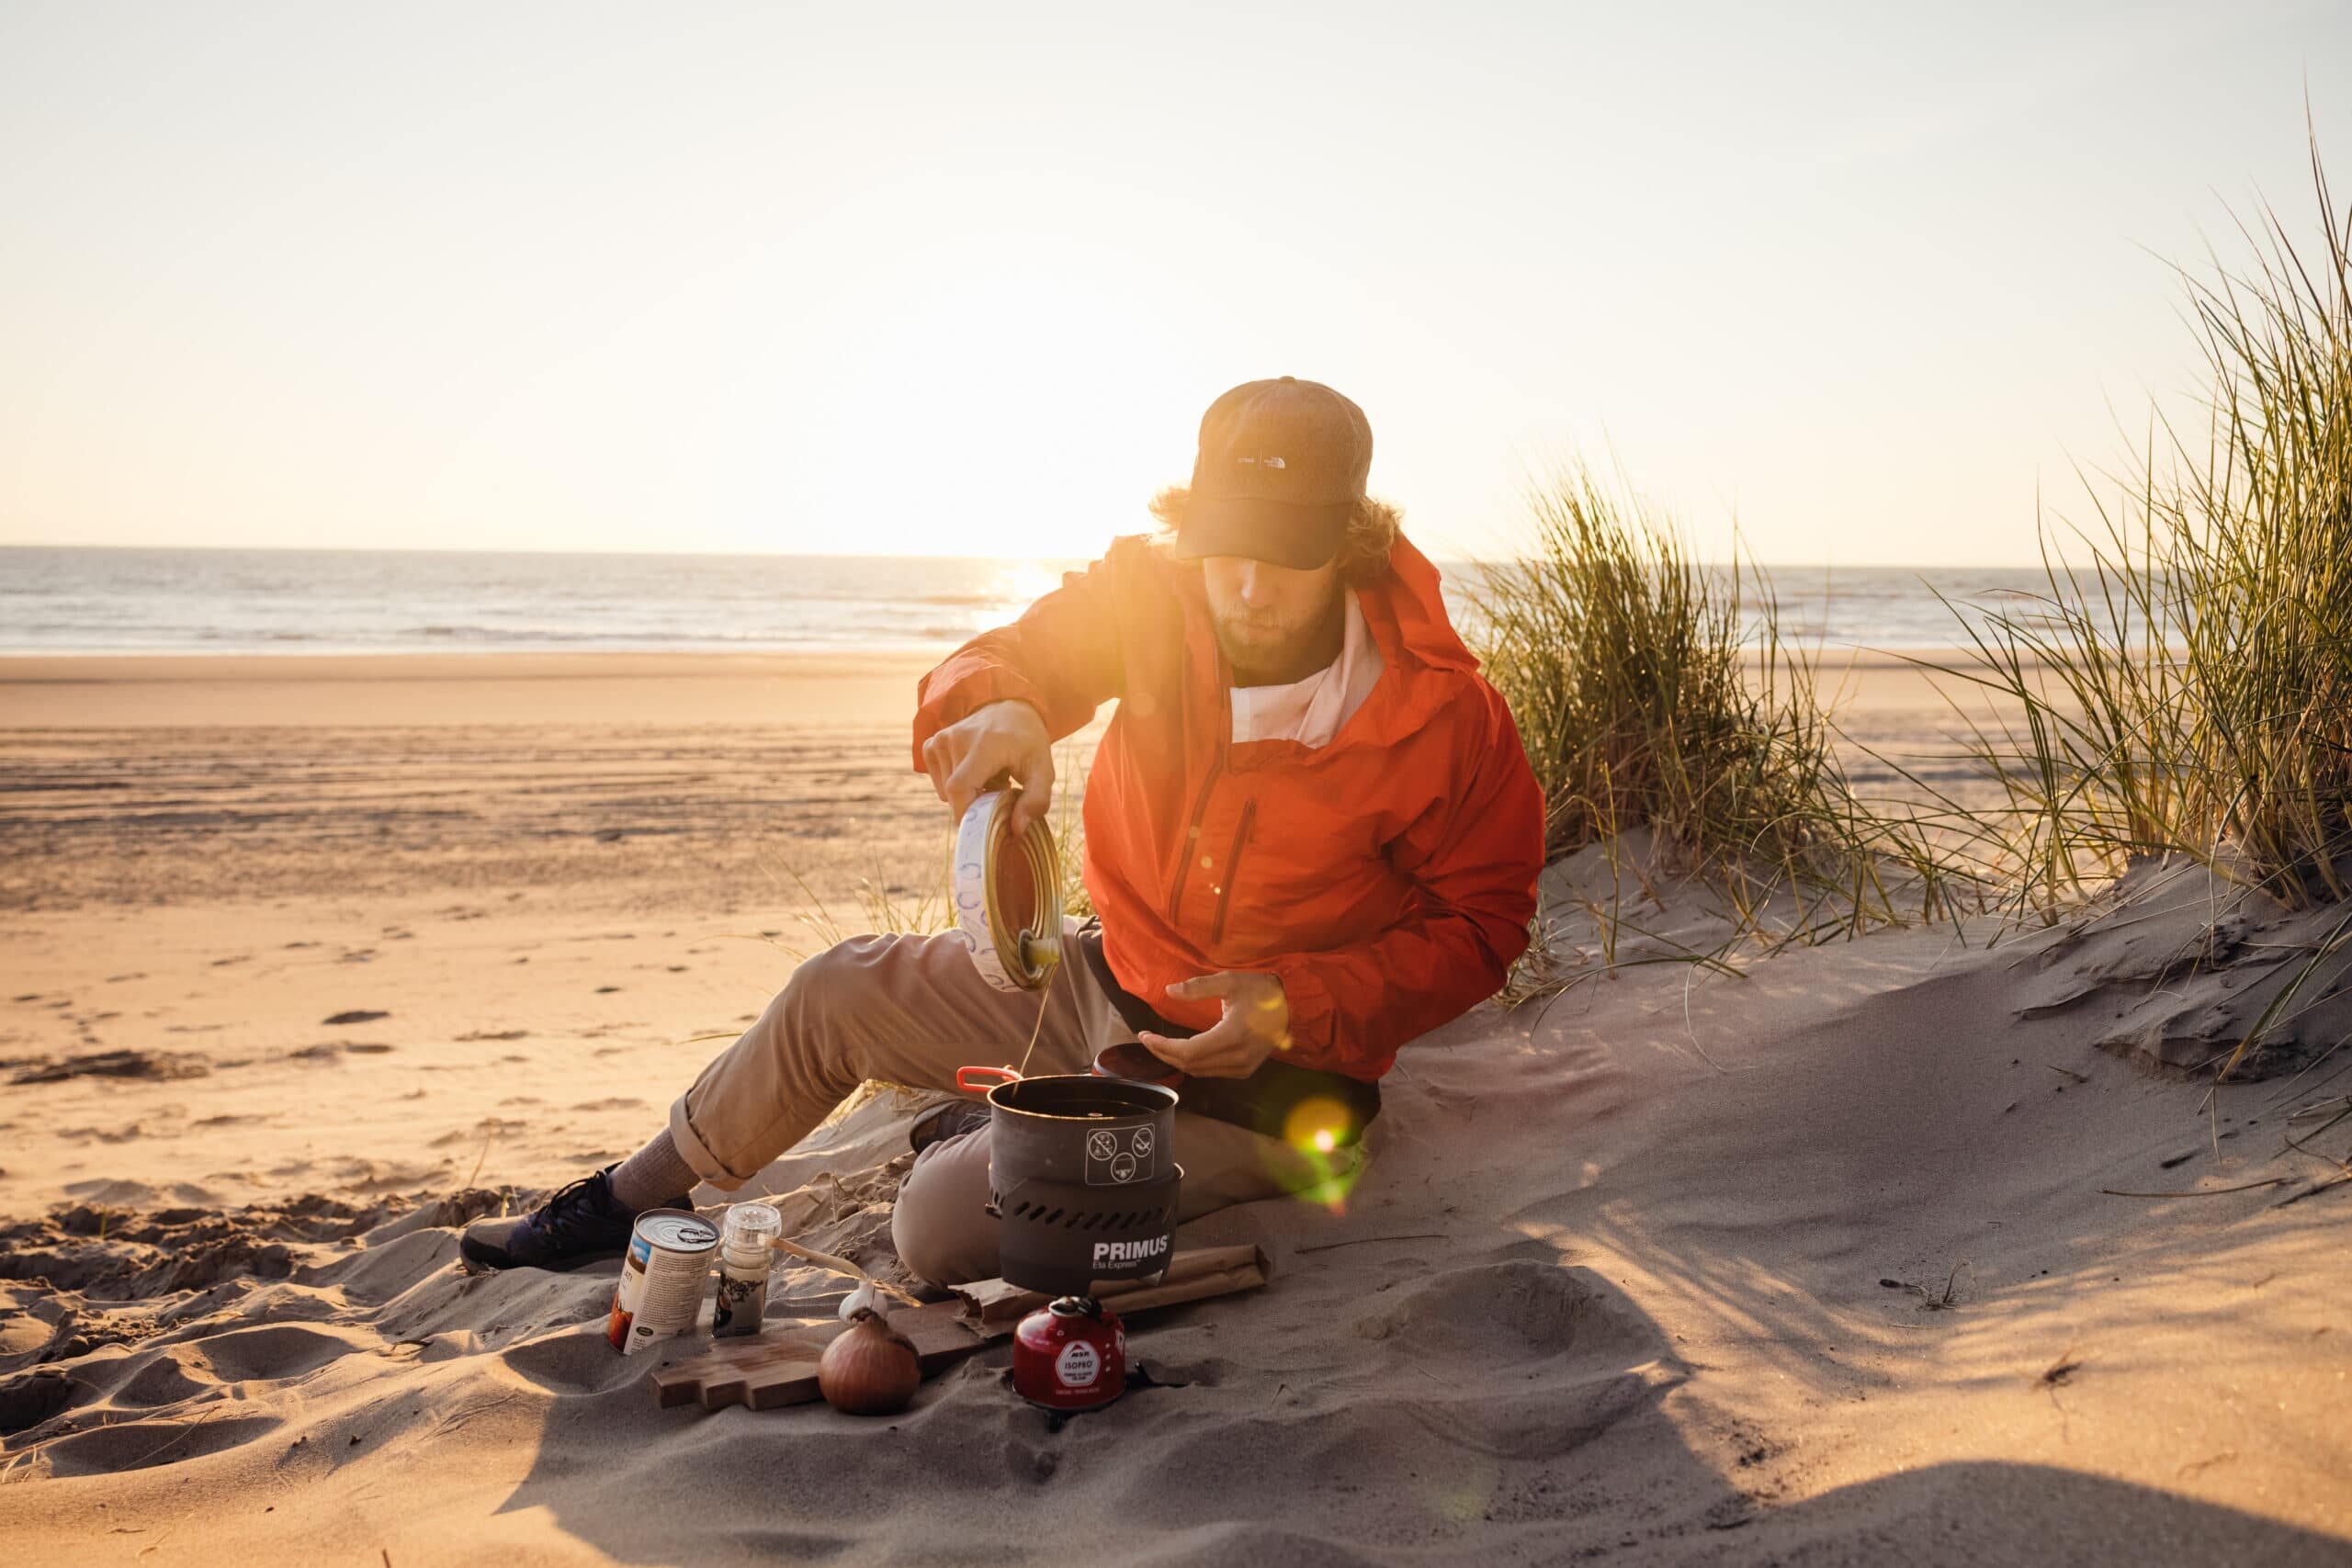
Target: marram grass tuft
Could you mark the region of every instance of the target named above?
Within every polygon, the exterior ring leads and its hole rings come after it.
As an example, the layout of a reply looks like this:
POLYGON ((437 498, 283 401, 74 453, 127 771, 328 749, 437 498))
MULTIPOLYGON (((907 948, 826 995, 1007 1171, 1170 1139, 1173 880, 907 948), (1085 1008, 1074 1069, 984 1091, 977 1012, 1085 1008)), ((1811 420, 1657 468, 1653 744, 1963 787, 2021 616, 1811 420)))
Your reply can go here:
POLYGON ((2319 244, 2298 247, 2274 210, 2238 229, 2251 255, 2239 266, 2181 274, 2210 379, 2201 436, 2158 419, 2111 502, 2093 493, 2098 525, 2043 545, 2048 592, 1967 628, 1973 644, 1964 662, 1940 670, 2000 693, 2023 715, 2016 724, 1976 733, 1973 750, 2006 788, 2018 907, 2047 919, 2143 854, 2187 853, 2295 908, 2352 896, 2352 210, 2337 212, 2315 150, 2312 172, 2322 219, 2319 244))
MULTIPOLYGON (((1670 870, 1699 877, 1724 898, 1741 935, 1810 942, 1955 912, 1963 881, 1912 815, 1883 812, 1856 795, 1838 761, 1815 678, 1817 654, 1783 637, 1769 583, 1759 570, 1702 566, 1676 530, 1600 483, 1588 468, 1555 471, 1530 491, 1531 547, 1518 560, 1481 565, 1466 590, 1482 671, 1508 701, 1546 801, 1547 859, 1645 827, 1679 860, 1670 870), (1794 912, 1769 913, 1775 900, 1790 898, 1794 912)), ((1616 919, 1602 919, 1603 944, 1611 943, 1616 919)))

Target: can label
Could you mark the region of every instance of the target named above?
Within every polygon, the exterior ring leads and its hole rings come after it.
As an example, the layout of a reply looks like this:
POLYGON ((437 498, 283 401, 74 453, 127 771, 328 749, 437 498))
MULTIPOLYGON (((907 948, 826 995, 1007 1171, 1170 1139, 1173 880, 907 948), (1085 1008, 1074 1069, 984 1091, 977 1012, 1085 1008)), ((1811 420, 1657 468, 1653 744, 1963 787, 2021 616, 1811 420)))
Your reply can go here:
POLYGON ((763 1325, 768 1284, 767 1274, 737 1274, 722 1265, 719 1273, 712 1331, 715 1337, 758 1335, 763 1325))
POLYGON ((1057 1380, 1065 1388, 1075 1390, 1090 1389, 1095 1382, 1102 1370, 1102 1359, 1092 1344, 1083 1339, 1073 1339, 1065 1345, 1056 1358, 1055 1370, 1057 1380))
POLYGON ((690 1330, 696 1320, 710 1264, 719 1240, 718 1229, 696 1216, 678 1211, 656 1211, 639 1217, 628 1251, 607 1325, 608 1342, 625 1354, 632 1354, 662 1339, 690 1330))

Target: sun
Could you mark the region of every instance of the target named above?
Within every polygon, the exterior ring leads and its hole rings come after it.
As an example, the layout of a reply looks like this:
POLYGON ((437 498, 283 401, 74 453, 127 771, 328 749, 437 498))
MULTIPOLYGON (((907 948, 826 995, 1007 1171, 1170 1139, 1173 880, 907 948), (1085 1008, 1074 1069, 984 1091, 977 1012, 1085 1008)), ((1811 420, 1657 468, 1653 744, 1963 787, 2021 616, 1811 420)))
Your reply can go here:
MULTIPOLYGON (((1188 473, 1204 378, 1191 373, 1187 346, 1174 338, 1167 314, 1138 285, 1061 254, 945 244, 865 284, 855 341, 823 344, 831 386, 819 429, 801 431, 776 460, 794 464, 801 502, 825 519, 824 537, 854 553, 998 557, 1018 560, 1094 559, 1114 536, 1150 528, 1145 504, 1157 487, 1188 473)), ((1048 589, 1059 580, 1041 567, 1032 575, 1048 589)))

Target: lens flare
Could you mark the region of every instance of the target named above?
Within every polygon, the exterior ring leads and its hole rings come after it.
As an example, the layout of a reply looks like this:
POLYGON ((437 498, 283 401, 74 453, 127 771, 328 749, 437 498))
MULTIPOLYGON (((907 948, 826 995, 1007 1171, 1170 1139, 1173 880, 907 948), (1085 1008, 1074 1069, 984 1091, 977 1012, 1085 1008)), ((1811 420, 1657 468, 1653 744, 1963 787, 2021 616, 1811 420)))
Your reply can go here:
POLYGON ((1347 1106, 1329 1097, 1311 1097, 1294 1106, 1285 1118, 1282 1142, 1288 1146, 1281 1179, 1293 1197, 1325 1208, 1334 1214, 1343 1213, 1345 1198, 1357 1179, 1363 1162, 1353 1142, 1356 1131, 1347 1106))
POLYGON ((1300 1100, 1285 1116, 1283 1140, 1297 1149, 1329 1153, 1353 1133, 1349 1109, 1337 1099, 1316 1095, 1300 1100))

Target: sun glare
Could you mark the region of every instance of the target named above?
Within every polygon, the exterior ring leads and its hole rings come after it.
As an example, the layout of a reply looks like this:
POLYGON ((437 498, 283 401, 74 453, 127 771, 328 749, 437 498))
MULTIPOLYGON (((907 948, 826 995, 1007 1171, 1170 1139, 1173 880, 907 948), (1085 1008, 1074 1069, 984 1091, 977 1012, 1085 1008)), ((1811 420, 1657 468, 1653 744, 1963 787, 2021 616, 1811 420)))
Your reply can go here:
POLYGON ((1145 505, 1154 488, 1187 472, 1198 405, 1222 389, 1212 371, 1193 375, 1185 351, 1137 278, 1080 245, 1031 254, 1001 234, 924 254, 918 272, 883 272, 863 282, 856 340, 826 345, 842 378, 809 441, 826 455, 807 505, 873 553, 1093 558, 1113 536, 1150 526, 1145 505))

